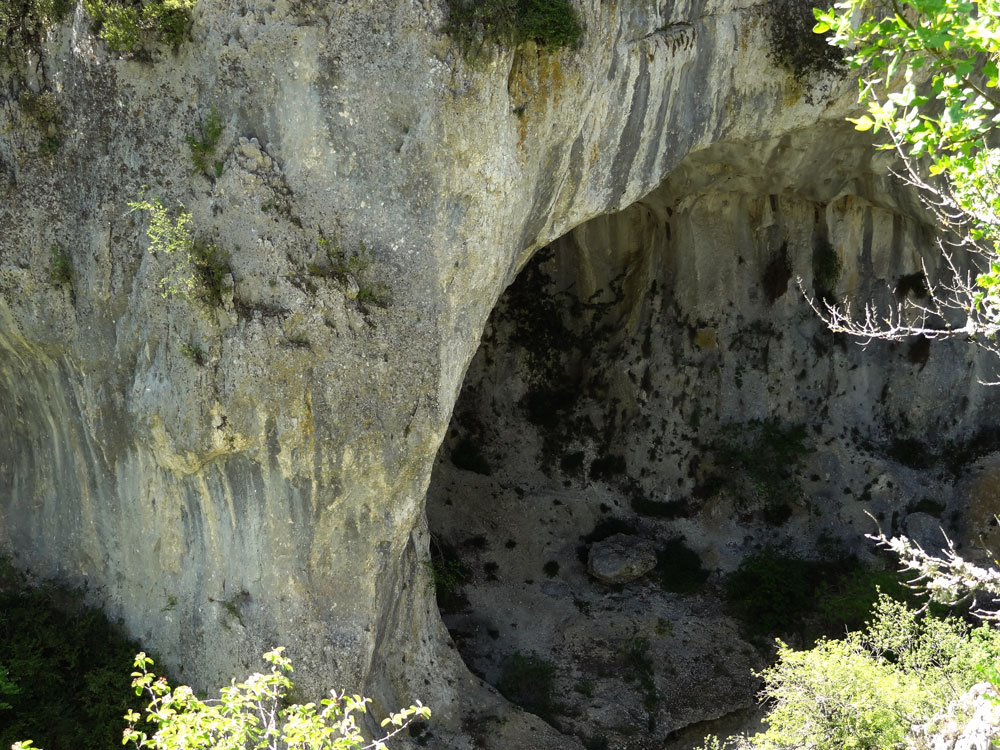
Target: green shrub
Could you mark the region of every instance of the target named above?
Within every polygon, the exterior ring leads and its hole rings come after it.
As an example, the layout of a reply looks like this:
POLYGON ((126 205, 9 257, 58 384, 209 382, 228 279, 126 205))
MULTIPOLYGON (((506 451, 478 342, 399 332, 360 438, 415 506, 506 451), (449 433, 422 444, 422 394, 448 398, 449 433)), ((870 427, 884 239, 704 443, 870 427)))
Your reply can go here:
POLYGON ((583 31, 578 16, 569 0, 448 0, 449 16, 445 31, 460 42, 467 50, 480 47, 487 42, 512 47, 531 41, 544 48, 550 49, 576 46, 583 31))
POLYGON ((194 241, 191 246, 190 258, 197 283, 197 296, 205 304, 209 306, 221 306, 223 295, 229 288, 226 283, 226 279, 230 272, 227 254, 214 244, 202 241, 194 241))
POLYGON ((164 43, 175 47, 185 40, 190 23, 191 15, 197 0, 149 0, 139 3, 133 3, 126 0, 83 0, 84 9, 94 20, 95 31, 111 50, 121 53, 137 52, 142 46, 153 43, 164 43))
MULTIPOLYGON (((206 352, 198 345, 185 342, 181 344, 180 349, 182 355, 183 355, 199 366, 204 366, 206 359, 206 352)), ((171 609, 176 605, 176 599, 171 603, 167 602, 171 609)))
POLYGON ((55 246, 50 247, 51 263, 49 274, 50 281, 56 286, 71 286, 73 278, 72 260, 68 254, 55 246))
POLYGON ((129 640, 98 611, 82 607, 82 594, 51 585, 28 590, 20 580, 0 595, 0 747, 7 748, 15 741, 30 737, 52 748, 72 748, 76 750, 107 750, 120 744, 123 713, 142 707, 142 702, 129 692, 126 669, 138 646, 129 640))
POLYGON ((149 218, 147 233, 150 252, 161 257, 168 265, 167 273, 159 282, 161 296, 165 298, 178 297, 203 304, 210 307, 221 305, 223 293, 227 290, 225 280, 229 272, 228 261, 223 251, 213 244, 195 239, 190 228, 191 215, 181 207, 174 220, 158 198, 147 199, 141 195, 139 200, 128 203, 132 210, 145 212, 149 218))
POLYGON ((430 560, 426 563, 431 574, 432 583, 439 601, 449 600, 457 596, 461 585, 468 579, 469 573, 467 567, 459 559, 449 559, 438 562, 430 560))
POLYGON ((815 590, 816 604, 815 611, 816 629, 823 634, 833 635, 862 628, 869 617, 881 593, 895 600, 916 603, 917 596, 906 584, 904 575, 897 571, 866 569, 851 558, 837 565, 819 565, 819 574, 823 579, 815 590))
POLYGON ((508 658, 496 687, 503 696, 515 704, 547 721, 551 720, 559 709, 553 698, 553 688, 555 669, 553 664, 543 659, 533 652, 527 656, 516 652, 508 658))
POLYGON ((762 513, 765 520, 775 525, 782 523, 791 515, 791 503, 801 501, 803 494, 796 477, 804 459, 813 449, 807 438, 805 428, 800 425, 785 425, 773 420, 761 421, 754 420, 726 425, 719 434, 714 451, 717 470, 702 483, 712 491, 721 487, 728 487, 738 495, 758 495, 763 504, 762 513))
POLYGON ((729 611, 740 620, 745 633, 751 637, 770 636, 779 634, 811 637, 836 634, 863 625, 879 595, 879 591, 900 599, 913 598, 913 593, 904 585, 901 573, 866 569, 853 556, 825 561, 808 560, 767 547, 760 552, 745 558, 737 569, 726 578, 726 595, 729 611))
POLYGON ((212 158, 215 154, 220 138, 224 130, 224 124, 213 106, 206 119, 199 124, 199 138, 188 134, 186 138, 190 150, 192 162, 197 172, 202 173, 211 173, 218 177, 222 175, 223 163, 212 158))
POLYGON ((429 586, 434 588, 438 605, 443 612, 457 611, 468 604, 461 587, 471 578, 471 570, 460 558, 456 550, 449 545, 435 539, 430 547, 431 559, 424 562, 430 576, 429 586))
MULTIPOLYGON (((983 679, 983 671, 1000 658, 1000 634, 984 625, 972 630, 963 621, 925 616, 885 596, 881 597, 866 630, 850 634, 842 640, 822 641, 809 651, 795 651, 779 641, 778 662, 761 674, 765 682, 761 696, 769 705, 765 731, 749 738, 749 746, 763 750, 805 746, 817 750, 885 750, 902 747, 912 724, 924 722, 983 679)), ((747 746, 734 738, 731 747, 747 746)))
POLYGON ((745 631, 753 635, 758 635, 793 632, 801 628, 804 615, 811 611, 815 604, 813 593, 817 582, 814 564, 800 558, 780 553, 772 547, 767 547, 758 554, 747 556, 726 580, 726 593, 730 611, 739 618, 745 631))
POLYGON ((62 127, 63 123, 60 102, 58 97, 53 91, 44 91, 37 93, 26 90, 20 93, 18 97, 18 103, 23 114, 33 122, 41 138, 39 150, 43 153, 55 153, 61 145, 63 140, 62 127))

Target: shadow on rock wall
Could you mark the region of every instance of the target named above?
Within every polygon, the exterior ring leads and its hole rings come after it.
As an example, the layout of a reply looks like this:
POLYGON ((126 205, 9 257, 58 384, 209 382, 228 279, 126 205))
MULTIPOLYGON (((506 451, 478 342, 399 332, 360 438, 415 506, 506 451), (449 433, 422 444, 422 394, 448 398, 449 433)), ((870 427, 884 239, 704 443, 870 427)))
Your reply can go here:
POLYGON ((953 535, 966 531, 967 479, 1000 443, 985 408, 997 395, 976 381, 988 364, 961 343, 872 344, 867 350, 829 332, 811 311, 795 279, 814 297, 891 300, 924 293, 921 262, 934 237, 920 211, 890 183, 856 168, 864 154, 835 147, 844 130, 834 126, 764 143, 724 145, 691 157, 661 188, 626 210, 585 223, 534 256, 501 298, 471 365, 435 470, 428 503, 436 570, 451 575, 446 593, 438 590, 444 620, 470 668, 520 705, 592 747, 690 746, 710 729, 726 731, 755 719, 752 670, 770 659, 774 634, 804 645, 818 635, 861 624, 876 584, 897 585, 862 535, 873 530, 870 513, 889 529, 935 545, 942 525, 953 535))

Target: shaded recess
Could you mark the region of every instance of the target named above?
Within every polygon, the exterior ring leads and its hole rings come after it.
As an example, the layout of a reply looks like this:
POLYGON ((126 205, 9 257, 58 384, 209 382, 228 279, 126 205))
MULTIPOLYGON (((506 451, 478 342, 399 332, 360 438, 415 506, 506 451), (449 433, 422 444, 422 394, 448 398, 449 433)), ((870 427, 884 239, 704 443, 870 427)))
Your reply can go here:
POLYGON ((934 237, 909 198, 873 176, 853 180, 860 156, 830 151, 831 133, 819 131, 762 144, 720 146, 693 156, 657 191, 619 213, 593 219, 535 254, 499 300, 468 372, 427 494, 433 568, 444 620, 469 667, 515 702, 592 747, 621 747, 637 735, 658 747, 690 747, 698 732, 723 732, 753 721, 756 685, 750 673, 771 657, 771 635, 739 616, 781 606, 781 596, 739 602, 730 581, 747 559, 765 576, 783 575, 772 561, 811 560, 803 605, 783 637, 802 644, 821 632, 840 632, 863 611, 879 564, 863 538, 873 516, 920 539, 936 523, 960 530, 968 469, 997 447, 985 408, 995 396, 976 382, 977 355, 961 344, 921 341, 862 349, 828 332, 807 305, 795 279, 814 297, 890 300, 920 287, 921 254, 934 237), (632 550, 651 549, 651 569, 637 579, 599 580, 587 570, 595 549, 615 540, 632 550), (933 516, 916 500, 936 497, 933 516))

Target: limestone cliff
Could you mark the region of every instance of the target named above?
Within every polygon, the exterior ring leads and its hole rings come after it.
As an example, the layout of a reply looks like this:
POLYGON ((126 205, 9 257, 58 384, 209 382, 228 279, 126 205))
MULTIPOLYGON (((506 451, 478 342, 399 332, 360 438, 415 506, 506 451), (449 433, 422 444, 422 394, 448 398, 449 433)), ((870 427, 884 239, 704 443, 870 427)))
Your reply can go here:
MULTIPOLYGON (((791 399, 790 381, 804 365, 803 390, 861 404, 890 380, 921 393, 917 375, 869 373, 859 352, 822 367, 798 361, 820 326, 805 313, 788 278, 811 270, 795 248, 821 229, 842 252, 843 288, 867 293, 872 268, 910 273, 926 234, 913 201, 892 191, 864 141, 839 123, 854 101, 854 82, 821 72, 803 80, 775 63, 770 54, 773 5, 730 1, 584 0, 576 4, 586 29, 579 48, 548 53, 530 43, 471 62, 442 30, 447 10, 441 0, 340 0, 324 3, 199 0, 189 42, 142 57, 113 55, 95 35, 82 8, 48 34, 40 54, 4 83, 0 101, 0 546, 21 568, 87 585, 106 610, 165 658, 180 679, 204 686, 228 680, 274 643, 287 645, 305 691, 337 684, 375 694, 387 707, 417 698, 435 707, 440 734, 461 733, 463 715, 506 711, 462 665, 441 622, 429 583, 425 492, 462 383, 496 301, 537 249, 580 227, 555 250, 581 301, 624 272, 614 310, 620 339, 666 336, 680 318, 694 334, 675 340, 683 364, 658 344, 621 362, 606 391, 631 409, 690 423, 697 402, 712 425, 778 413, 798 418, 827 404, 791 399), (217 299, 161 293, 178 271, 177 257, 149 250, 148 213, 128 208, 141 195, 159 198, 174 220, 185 210, 201 247, 216 246, 217 299), (738 327, 769 317, 771 306, 796 325, 739 387, 728 378, 760 354, 761 342, 738 327), (188 138, 200 143, 215 116, 221 126, 208 169, 194 168, 188 138), (52 93, 57 111, 41 128, 21 93, 52 93), (787 239, 787 267, 761 289, 760 278, 787 239), (635 384, 649 367, 676 380, 671 390, 635 384), (687 401, 697 381, 716 395, 687 401)), ((967 370, 943 362, 932 384, 948 396, 913 425, 929 429, 963 397, 968 414, 985 399, 967 370)), ((547 728, 523 718, 508 722, 477 720, 487 743, 527 746, 547 728)), ((672 481, 688 469, 664 452, 646 485, 672 481)), ((623 446, 629 472, 641 470, 639 433, 623 446)), ((831 430, 857 426, 855 416, 830 416, 831 430)), ((715 543, 708 529, 699 542, 706 555, 715 543)))

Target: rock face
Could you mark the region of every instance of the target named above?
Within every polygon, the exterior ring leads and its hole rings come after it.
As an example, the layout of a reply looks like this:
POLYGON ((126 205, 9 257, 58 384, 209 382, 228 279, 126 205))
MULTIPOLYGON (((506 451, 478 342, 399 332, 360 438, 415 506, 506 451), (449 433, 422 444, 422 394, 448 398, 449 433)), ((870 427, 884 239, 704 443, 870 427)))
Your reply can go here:
POLYGON ((467 375, 428 495, 430 530, 473 573, 463 589, 468 605, 447 610, 444 619, 470 667, 495 685, 503 682, 507 654, 532 652, 551 662, 565 710, 553 721, 565 731, 630 747, 630 727, 643 726, 652 746, 690 749, 712 728, 704 724, 685 735, 693 723, 719 720, 719 734, 750 718, 755 688, 747 675, 767 657, 733 619, 725 577, 752 554, 774 547, 809 559, 854 556, 876 562, 864 534, 875 529, 869 514, 886 528, 940 544, 940 526, 954 538, 973 538, 989 500, 990 455, 997 447, 988 407, 998 395, 980 384, 991 363, 960 342, 873 344, 865 350, 827 332, 794 280, 810 295, 848 296, 891 303, 917 271, 931 232, 911 198, 885 178, 841 123, 822 123, 780 137, 709 147, 689 156, 660 187, 624 211, 590 220, 537 254, 499 300, 467 375), (588 574, 588 558, 618 532, 656 540, 657 572, 610 593, 588 574))
POLYGON ((508 654, 534 652, 551 663, 564 710, 553 722, 578 735, 629 747, 637 725, 651 746, 690 749, 712 728, 696 722, 719 721, 719 734, 752 717, 754 687, 746 675, 766 657, 733 619, 725 577, 750 555, 772 547, 811 559, 853 555, 877 563, 863 535, 880 525, 940 545, 942 528, 959 541, 990 532, 985 509, 993 506, 997 436, 989 415, 998 393, 982 385, 994 365, 961 342, 910 342, 859 347, 828 332, 802 296, 876 300, 883 305, 921 294, 922 262, 934 276, 933 233, 910 196, 885 176, 881 165, 841 122, 821 122, 778 137, 716 144, 690 154, 657 189, 623 211, 589 220, 536 254, 499 300, 468 372, 428 495, 430 530, 472 573, 463 593, 469 605, 445 610, 446 623, 467 663, 494 685, 503 682, 508 654), (619 531, 657 540, 657 572, 611 593, 587 575, 588 554, 619 531))
MULTIPOLYGON (((191 42, 141 58, 115 57, 95 38, 80 7, 17 76, 4 72, 0 132, 0 549, 26 570, 87 585, 107 611, 164 658, 178 678, 202 687, 225 682, 274 644, 286 644, 305 692, 337 685, 374 694, 386 709, 417 698, 435 707, 435 730, 457 746, 560 746, 535 719, 500 720, 506 705, 468 673, 449 643, 429 585, 425 492, 459 391, 494 304, 537 250, 578 226, 532 269, 557 257, 557 288, 583 303, 574 336, 601 311, 615 326, 587 355, 622 353, 586 408, 612 410, 610 435, 630 435, 613 454, 582 446, 589 476, 603 482, 624 465, 645 490, 670 500, 701 471, 667 433, 768 417, 824 419, 822 439, 865 423, 860 411, 906 421, 907 436, 933 430, 960 441, 973 433, 986 396, 972 384, 979 365, 961 351, 912 345, 887 372, 829 338, 803 308, 790 279, 817 276, 807 251, 821 235, 834 247, 843 271, 831 284, 864 296, 882 279, 912 272, 928 233, 911 198, 892 190, 866 145, 840 121, 853 102, 854 83, 822 73, 803 83, 769 59, 770 4, 586 0, 576 3, 587 30, 579 49, 548 54, 530 43, 471 65, 442 31, 446 10, 442 0, 230 3, 203 1, 196 7, 191 42), (149 213, 128 208, 140 196, 159 199, 173 221, 186 211, 199 248, 218 247, 200 260, 149 250, 149 213), (21 91, 56 94, 59 146, 54 148, 18 102, 21 91), (200 139, 213 111, 223 125, 210 169, 194 169, 187 138, 200 139), (197 271, 216 279, 216 294, 162 294, 197 271), (647 444, 651 426, 629 433, 632 418, 666 421, 660 444, 647 444), (792 323, 781 346, 771 313, 792 323), (801 357, 810 348, 831 353, 818 365, 801 357)), ((730 497, 677 526, 710 564, 730 568, 740 553, 738 515, 759 512, 730 497)), ((854 524, 864 507, 842 500, 839 487, 871 475, 836 443, 815 462, 831 518, 854 524)), ((889 511, 904 501, 896 474, 862 483, 889 511)), ((587 377, 588 357, 546 339, 560 354, 554 368, 587 377)), ((539 419, 571 416, 556 387, 539 419)), ((518 400, 525 380, 495 386, 500 396, 518 400)), ((690 615, 731 629, 708 607, 690 615)), ((675 726, 706 717, 683 707, 675 726)), ((473 365, 473 390, 485 375, 473 365)))

